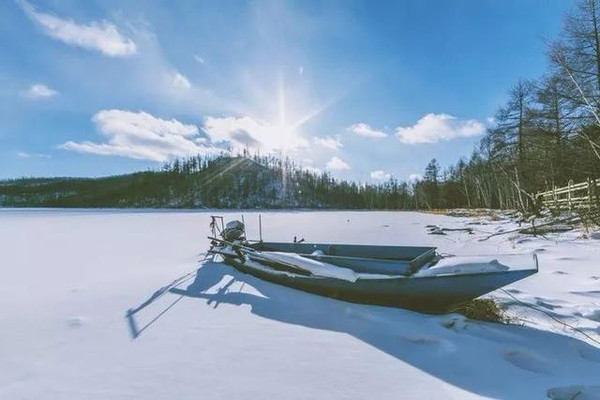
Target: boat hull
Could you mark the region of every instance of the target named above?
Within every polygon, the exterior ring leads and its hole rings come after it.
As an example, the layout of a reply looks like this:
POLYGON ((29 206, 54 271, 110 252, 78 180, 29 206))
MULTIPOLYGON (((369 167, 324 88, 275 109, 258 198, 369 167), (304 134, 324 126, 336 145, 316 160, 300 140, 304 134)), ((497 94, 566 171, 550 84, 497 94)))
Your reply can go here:
POLYGON ((460 304, 527 277, 538 272, 533 269, 478 273, 474 274, 432 276, 424 277, 408 277, 404 276, 376 279, 367 279, 359 278, 356 282, 345 281, 340 279, 284 274, 264 268, 256 268, 233 257, 225 257, 224 261, 242 272, 250 274, 264 280, 307 292, 350 302, 404 308, 423 312, 438 313, 447 312, 460 304))

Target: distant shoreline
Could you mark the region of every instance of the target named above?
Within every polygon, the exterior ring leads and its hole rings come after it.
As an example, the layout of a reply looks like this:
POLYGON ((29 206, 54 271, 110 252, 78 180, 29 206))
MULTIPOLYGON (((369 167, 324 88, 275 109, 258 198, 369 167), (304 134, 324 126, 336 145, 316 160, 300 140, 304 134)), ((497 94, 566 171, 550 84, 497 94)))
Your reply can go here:
POLYGON ((388 210, 382 209, 337 209, 315 208, 277 208, 245 209, 225 208, 221 209, 213 208, 204 208, 200 209, 188 208, 158 208, 116 207, 106 207, 102 208, 94 207, 0 207, 0 212, 9 211, 96 211, 132 212, 147 213, 151 212, 164 213, 186 212, 193 213, 224 212, 246 212, 250 213, 263 212, 275 213, 280 212, 402 212, 431 213, 427 210, 402 210, 392 209, 388 210))

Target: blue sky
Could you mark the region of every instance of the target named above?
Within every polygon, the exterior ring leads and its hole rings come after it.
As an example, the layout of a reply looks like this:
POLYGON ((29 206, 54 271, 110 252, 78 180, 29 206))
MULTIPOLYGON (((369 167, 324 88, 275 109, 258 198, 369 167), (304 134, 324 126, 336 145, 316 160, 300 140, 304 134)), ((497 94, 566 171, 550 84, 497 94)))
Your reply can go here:
POLYGON ((0 3, 0 179, 27 176, 101 176, 157 167, 166 160, 195 153, 214 154, 228 148, 235 150, 245 148, 288 155, 308 169, 329 170, 337 177, 372 183, 392 175, 402 180, 421 173, 429 160, 435 156, 444 167, 471 153, 510 86, 520 78, 538 78, 546 69, 544 39, 557 37, 565 13, 573 4, 563 0, 495 1, 203 1, 130 1, 20 0, 0 3))

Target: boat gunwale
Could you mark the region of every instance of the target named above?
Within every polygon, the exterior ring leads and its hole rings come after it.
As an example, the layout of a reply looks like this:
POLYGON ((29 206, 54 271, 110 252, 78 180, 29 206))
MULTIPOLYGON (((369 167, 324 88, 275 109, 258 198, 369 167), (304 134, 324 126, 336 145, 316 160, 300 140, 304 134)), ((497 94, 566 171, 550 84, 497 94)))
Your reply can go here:
MULTIPOLYGON (((233 265, 235 268, 240 267, 246 269, 253 269, 257 271, 269 272, 272 271, 274 276, 286 276, 290 278, 306 280, 330 280, 336 282, 346 282, 353 285, 359 281, 363 282, 367 281, 371 282, 380 281, 388 282, 392 280, 397 280, 417 279, 421 280, 445 278, 470 277, 498 275, 515 273, 532 272, 533 275, 538 272, 538 268, 511 269, 500 271, 489 271, 457 274, 449 273, 434 275, 421 276, 413 275, 401 275, 371 274, 374 275, 384 275, 388 278, 381 278, 365 279, 359 276, 356 281, 351 282, 336 278, 311 275, 306 276, 286 271, 279 271, 268 266, 256 260, 254 261, 266 267, 264 270, 260 269, 235 260, 235 257, 229 257, 230 263, 225 261, 226 264, 233 265)), ((367 272, 365 275, 369 275, 367 272)))

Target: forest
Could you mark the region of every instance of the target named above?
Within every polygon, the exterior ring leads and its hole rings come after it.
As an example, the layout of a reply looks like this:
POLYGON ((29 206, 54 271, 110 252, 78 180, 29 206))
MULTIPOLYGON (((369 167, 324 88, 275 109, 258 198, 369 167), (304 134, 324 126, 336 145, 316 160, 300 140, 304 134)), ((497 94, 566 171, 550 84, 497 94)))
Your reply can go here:
POLYGON ((557 39, 546 43, 548 65, 546 73, 541 77, 520 79, 509 89, 507 101, 497 109, 492 124, 469 159, 462 159, 442 173, 434 159, 427 167, 425 178, 415 189, 420 207, 442 208, 463 206, 473 207, 527 209, 536 207, 535 193, 566 185, 568 181, 579 182, 600 176, 600 8, 597 0, 581 0, 576 2, 574 11, 566 15, 561 33, 557 39))
POLYGON ((574 182, 600 177, 600 10, 598 0, 579 0, 572 12, 565 16, 564 24, 559 37, 546 43, 548 66, 544 76, 519 79, 507 92, 507 100, 496 111, 491 124, 470 157, 461 159, 444 170, 434 158, 429 163, 420 182, 402 182, 393 177, 381 184, 363 184, 334 179, 328 171, 318 174, 304 170, 288 158, 244 154, 178 159, 165 164, 161 169, 104 178, 73 178, 21 179, 0 182, 0 206, 77 207, 295 208, 402 209, 475 208, 497 208, 530 211, 540 207, 535 193, 574 182))
POLYGON ((288 158, 242 154, 238 156, 223 155, 216 157, 196 156, 165 163, 162 169, 106 178, 73 178, 23 179, 0 182, 0 205, 7 207, 89 207, 189 208, 328 208, 351 209, 409 209, 415 207, 410 185, 392 179, 381 185, 360 185, 356 183, 336 180, 327 172, 320 174, 304 170, 288 158))

